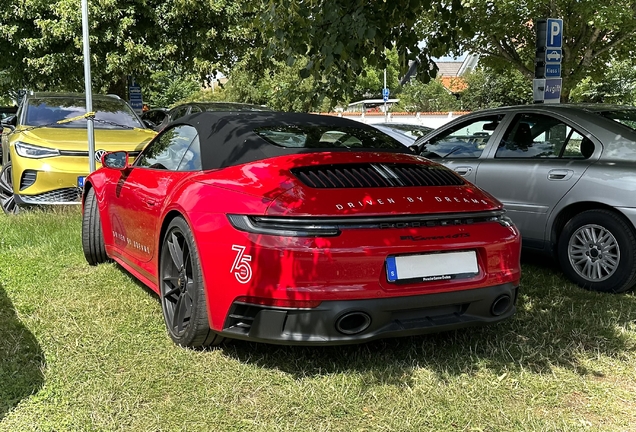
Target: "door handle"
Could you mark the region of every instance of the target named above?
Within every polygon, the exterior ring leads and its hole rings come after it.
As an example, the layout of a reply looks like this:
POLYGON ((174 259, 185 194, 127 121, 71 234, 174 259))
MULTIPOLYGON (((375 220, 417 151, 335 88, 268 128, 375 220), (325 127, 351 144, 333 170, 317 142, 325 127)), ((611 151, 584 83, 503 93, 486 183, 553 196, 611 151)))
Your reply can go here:
POLYGON ((456 168, 455 167, 455 172, 462 176, 465 176, 471 173, 472 171, 472 167, 468 166, 461 166, 456 168))
POLYGON ((156 202, 155 200, 154 200, 149 199, 145 200, 145 203, 149 206, 153 206, 157 203, 156 202))
POLYGON ((555 170, 550 170, 548 173, 548 179, 551 180, 557 180, 564 181, 568 180, 573 176, 574 172, 573 170, 563 169, 553 169, 555 170))

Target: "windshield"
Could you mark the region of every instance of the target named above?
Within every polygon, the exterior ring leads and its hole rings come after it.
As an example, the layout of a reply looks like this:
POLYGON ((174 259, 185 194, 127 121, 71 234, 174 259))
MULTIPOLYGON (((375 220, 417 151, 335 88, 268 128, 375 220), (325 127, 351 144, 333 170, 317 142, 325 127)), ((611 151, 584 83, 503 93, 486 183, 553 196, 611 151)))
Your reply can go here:
MULTIPOLYGON (((29 100, 24 119, 24 124, 31 126, 43 126, 59 128, 86 128, 86 119, 84 118, 61 124, 55 122, 84 115, 86 111, 84 99, 75 97, 44 97, 29 100)), ((141 128, 145 127, 126 103, 119 99, 114 98, 104 99, 93 99, 93 110, 95 114, 94 128, 99 129, 122 129, 141 128)))
POLYGON ((404 146, 398 141, 376 129, 351 127, 317 126, 283 126, 259 128, 254 131, 260 136, 275 145, 292 148, 314 148, 318 149, 343 148, 394 150, 405 150, 404 146))
POLYGON ((631 129, 636 131, 636 110, 627 109, 625 110, 616 110, 601 112, 599 114, 607 118, 615 121, 631 129))

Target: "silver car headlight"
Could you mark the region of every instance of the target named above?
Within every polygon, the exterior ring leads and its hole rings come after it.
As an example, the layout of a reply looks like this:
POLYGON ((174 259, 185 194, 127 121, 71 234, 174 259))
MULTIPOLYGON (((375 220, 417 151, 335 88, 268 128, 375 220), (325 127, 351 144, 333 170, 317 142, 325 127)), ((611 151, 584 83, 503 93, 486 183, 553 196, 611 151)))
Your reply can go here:
POLYGON ((60 154, 59 150, 45 147, 38 146, 17 141, 15 143, 15 147, 16 153, 20 156, 28 158, 45 158, 50 157, 59 156, 60 154))

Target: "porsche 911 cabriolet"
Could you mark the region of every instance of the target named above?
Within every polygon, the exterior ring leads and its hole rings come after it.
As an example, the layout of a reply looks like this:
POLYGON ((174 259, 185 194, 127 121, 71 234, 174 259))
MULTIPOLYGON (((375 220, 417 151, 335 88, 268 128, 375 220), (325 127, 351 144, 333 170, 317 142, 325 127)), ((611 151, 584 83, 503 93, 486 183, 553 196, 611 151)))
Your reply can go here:
POLYGON ((394 139, 368 125, 343 118, 294 113, 260 112, 202 112, 178 119, 151 141, 130 166, 126 151, 106 153, 102 159, 103 167, 87 177, 83 194, 82 244, 86 260, 93 265, 113 259, 159 295, 168 334, 176 344, 188 347, 214 346, 229 338, 281 344, 347 344, 380 338, 423 334, 501 321, 514 315, 520 276, 520 236, 497 200, 447 168, 415 154, 394 139))

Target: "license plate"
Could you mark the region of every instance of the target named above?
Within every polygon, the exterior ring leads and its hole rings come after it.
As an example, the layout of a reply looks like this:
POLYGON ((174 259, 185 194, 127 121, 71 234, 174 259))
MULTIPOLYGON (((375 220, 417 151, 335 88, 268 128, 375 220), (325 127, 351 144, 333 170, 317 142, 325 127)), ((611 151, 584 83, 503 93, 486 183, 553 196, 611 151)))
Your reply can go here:
POLYGON ((464 251, 460 252, 454 252, 430 254, 424 254, 400 256, 390 256, 386 258, 387 278, 389 282, 412 281, 434 281, 455 279, 471 277, 478 273, 478 268, 476 255, 475 251, 464 251))
POLYGON ((77 183, 79 188, 83 188, 84 187, 85 177, 86 176, 78 176, 77 183))

